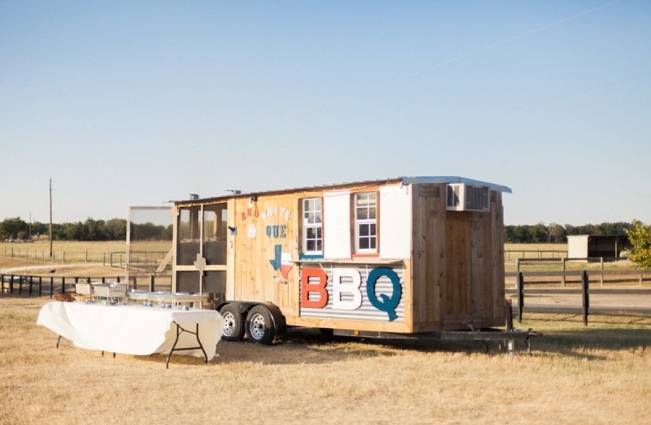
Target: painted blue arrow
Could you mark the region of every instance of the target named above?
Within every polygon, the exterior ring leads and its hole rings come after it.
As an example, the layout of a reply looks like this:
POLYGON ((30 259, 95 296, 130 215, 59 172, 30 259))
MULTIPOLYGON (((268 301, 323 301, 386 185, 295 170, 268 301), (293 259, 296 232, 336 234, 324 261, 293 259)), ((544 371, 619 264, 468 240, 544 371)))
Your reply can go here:
POLYGON ((268 260, 272 266, 276 271, 280 269, 281 268, 282 246, 278 244, 274 246, 274 252, 275 256, 272 260, 268 260))

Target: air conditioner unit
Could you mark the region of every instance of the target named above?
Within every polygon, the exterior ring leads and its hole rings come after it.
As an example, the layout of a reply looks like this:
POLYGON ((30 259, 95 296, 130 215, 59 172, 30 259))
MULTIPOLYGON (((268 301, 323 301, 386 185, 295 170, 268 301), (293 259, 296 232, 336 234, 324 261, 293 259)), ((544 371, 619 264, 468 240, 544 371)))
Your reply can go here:
POLYGON ((449 211, 462 211, 485 212, 490 210, 490 189, 486 186, 480 186, 461 183, 447 184, 446 206, 449 211))

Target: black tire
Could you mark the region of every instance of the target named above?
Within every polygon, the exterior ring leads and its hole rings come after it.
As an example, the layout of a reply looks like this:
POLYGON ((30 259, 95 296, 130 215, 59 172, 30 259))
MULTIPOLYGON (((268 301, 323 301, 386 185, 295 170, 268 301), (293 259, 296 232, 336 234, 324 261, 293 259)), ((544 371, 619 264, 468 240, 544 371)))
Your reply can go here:
POLYGON ((237 341, 242 340, 244 333, 244 318, 236 304, 227 304, 223 306, 219 311, 224 320, 224 326, 222 339, 229 341, 237 341))
POLYGON ((246 333, 251 342, 268 345, 272 344, 276 335, 277 331, 272 315, 268 308, 262 305, 256 305, 248 312, 246 320, 246 333))

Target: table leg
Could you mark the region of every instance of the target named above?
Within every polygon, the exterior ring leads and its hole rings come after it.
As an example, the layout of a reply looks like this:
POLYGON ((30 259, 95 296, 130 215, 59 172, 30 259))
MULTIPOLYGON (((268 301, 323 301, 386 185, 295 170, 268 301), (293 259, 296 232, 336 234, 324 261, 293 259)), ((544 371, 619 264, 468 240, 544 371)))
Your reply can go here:
POLYGON ((170 360, 173 353, 175 351, 192 350, 201 349, 204 356, 204 363, 208 364, 207 354, 200 340, 199 335, 199 323, 196 323, 196 327, 194 332, 185 329, 175 322, 173 322, 176 326, 176 335, 175 340, 171 349, 167 356, 166 363, 166 369, 168 369, 170 360), (182 332, 189 333, 195 335, 199 346, 193 347, 176 348, 178 343, 179 337, 182 332))
POLYGON ((170 368, 169 367, 169 362, 178 342, 179 336, 179 332, 180 326, 175 322, 174 322, 176 326, 176 335, 175 340, 171 349, 169 353, 168 354, 166 361, 166 369, 170 368))
POLYGON ((206 353, 204 348, 200 340, 199 335, 199 325, 197 322, 196 327, 196 331, 195 335, 200 348, 201 348, 202 352, 204 356, 204 363, 208 363, 207 353, 206 353))

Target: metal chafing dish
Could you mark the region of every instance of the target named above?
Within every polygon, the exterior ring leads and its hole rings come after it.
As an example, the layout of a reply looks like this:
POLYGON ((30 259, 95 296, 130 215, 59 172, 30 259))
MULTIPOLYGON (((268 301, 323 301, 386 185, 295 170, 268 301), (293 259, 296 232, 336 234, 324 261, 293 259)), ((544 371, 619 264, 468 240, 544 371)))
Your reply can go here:
POLYGON ((98 299, 115 304, 127 299, 127 285, 115 282, 111 283, 92 283, 93 288, 92 288, 95 299, 98 299))
POLYGON ((91 284, 87 282, 79 282, 75 284, 75 290, 76 294, 81 295, 87 296, 89 297, 93 295, 93 288, 91 284))
POLYGON ((128 292, 128 297, 130 301, 143 302, 145 302, 149 300, 151 292, 150 292, 146 290, 141 290, 133 289, 128 292))
POLYGON ((142 290, 131 290, 128 294, 129 300, 136 303, 140 303, 149 306, 157 306, 165 308, 180 307, 200 307, 203 302, 207 301, 208 297, 207 294, 195 294, 187 292, 179 292, 175 293, 159 291, 155 292, 150 292, 142 290))

